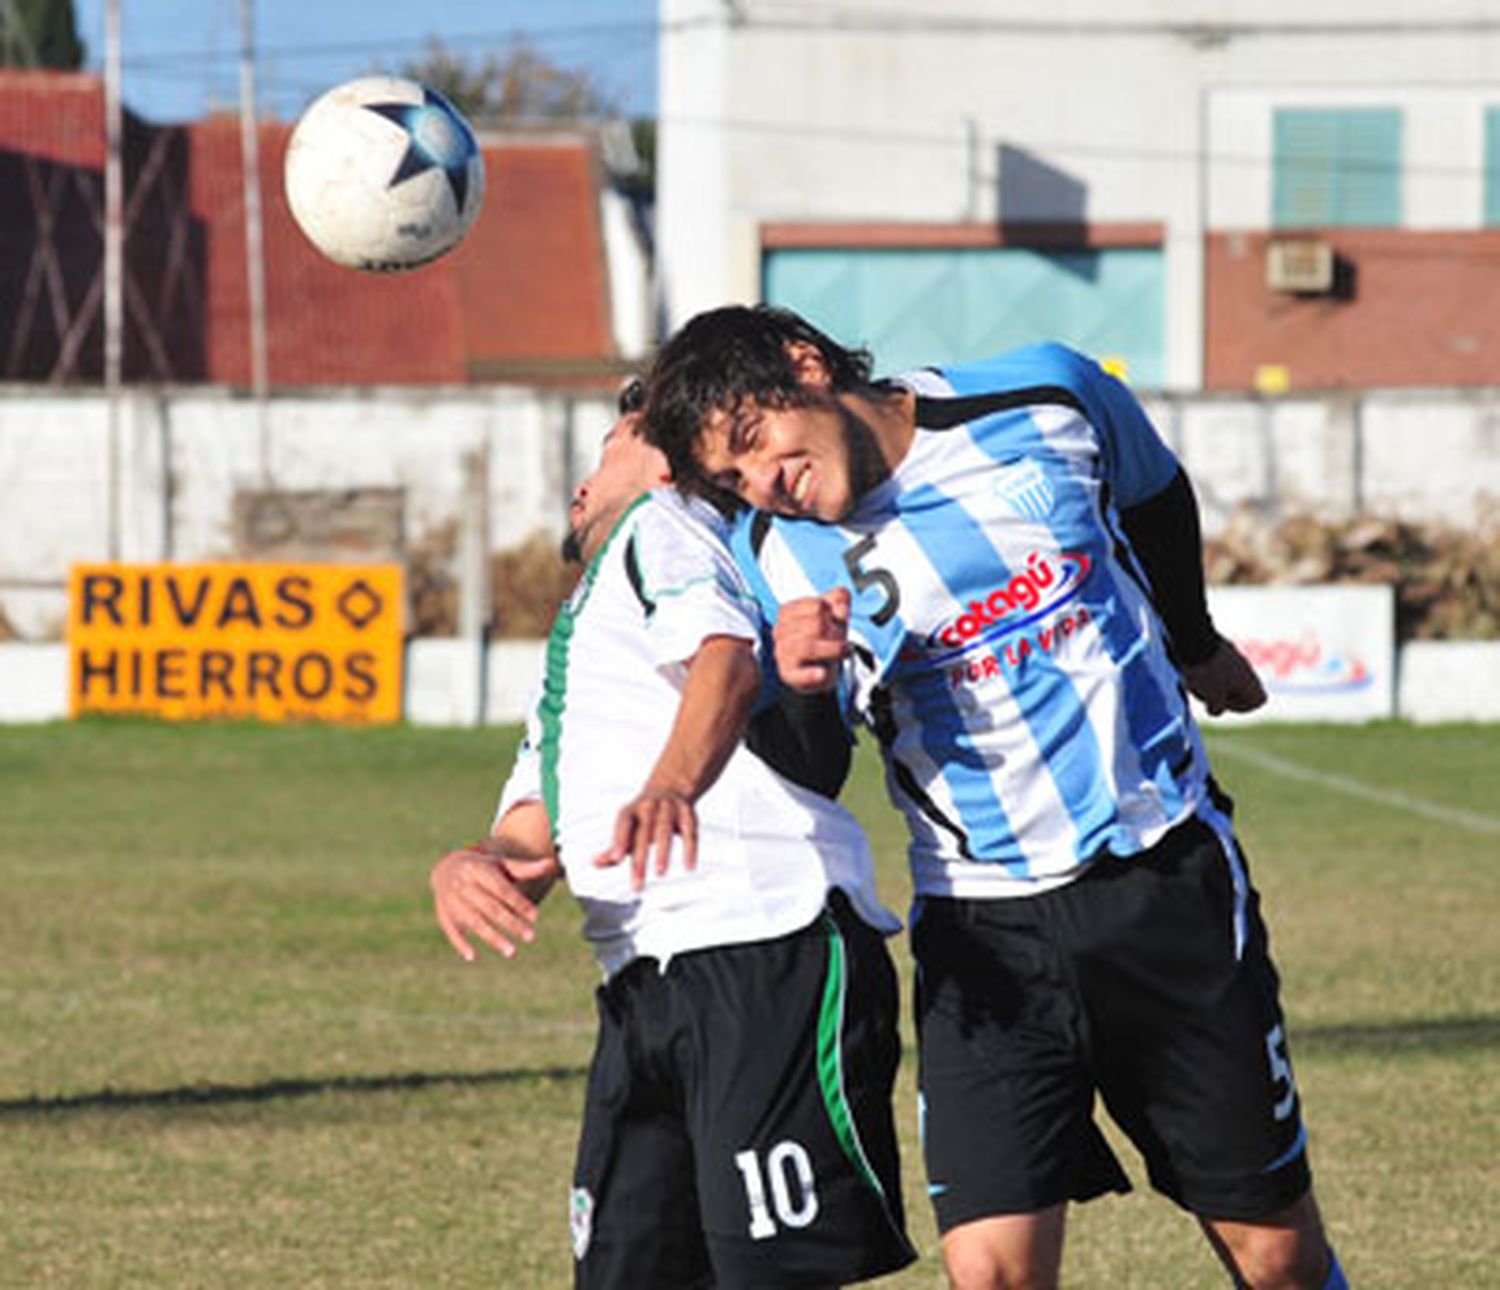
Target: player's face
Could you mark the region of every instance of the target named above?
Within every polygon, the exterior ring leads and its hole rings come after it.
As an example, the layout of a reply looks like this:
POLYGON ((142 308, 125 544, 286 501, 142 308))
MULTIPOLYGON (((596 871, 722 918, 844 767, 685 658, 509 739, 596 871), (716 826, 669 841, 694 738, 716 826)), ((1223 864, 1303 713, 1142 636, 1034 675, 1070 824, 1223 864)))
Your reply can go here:
POLYGON ((627 507, 643 493, 671 480, 665 456, 642 437, 638 411, 625 411, 605 435, 598 468, 576 487, 568 509, 568 535, 563 544, 563 555, 570 560, 585 561, 593 555, 627 507))
POLYGON ((803 401, 791 406, 773 406, 746 399, 733 409, 716 408, 705 421, 697 442, 696 459, 708 480, 756 508, 789 516, 835 523, 848 515, 867 486, 866 460, 872 451, 879 457, 868 427, 827 389, 804 389, 803 401))

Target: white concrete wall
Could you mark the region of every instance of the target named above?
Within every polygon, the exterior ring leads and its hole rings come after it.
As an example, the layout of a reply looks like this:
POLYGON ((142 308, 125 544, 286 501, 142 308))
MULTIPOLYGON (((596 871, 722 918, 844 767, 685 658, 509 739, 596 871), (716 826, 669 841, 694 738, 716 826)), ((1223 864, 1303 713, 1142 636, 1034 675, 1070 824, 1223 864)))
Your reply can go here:
POLYGON ((661 0, 662 45, 659 63, 659 118, 657 144, 657 264, 666 315, 673 325, 703 309, 733 300, 748 301, 758 298, 758 283, 734 272, 739 258, 731 255, 731 235, 739 223, 728 181, 726 61, 729 41, 721 23, 722 0, 661 0), (677 176, 668 188, 667 174, 677 176))
POLYGON ((1002 143, 1023 149, 1084 186, 1084 209, 1050 214, 1096 221, 1160 221, 1166 225, 1167 387, 1192 390, 1201 384, 1202 231, 1207 221, 1265 226, 1270 210, 1269 115, 1275 106, 1315 102, 1382 102, 1407 109, 1408 218, 1416 227, 1473 227, 1483 156, 1478 126, 1483 104, 1500 101, 1500 31, 1475 28, 1489 8, 1462 0, 1147 0, 1057 0, 1041 9, 1007 0, 950 0, 931 6, 860 0, 804 7, 781 0, 661 0, 659 207, 661 272, 672 326, 706 306, 759 297, 757 229, 763 221, 989 221, 1002 211, 995 155, 1002 143))
POLYGON ((617 192, 605 187, 600 196, 600 213, 608 275, 612 329, 621 357, 637 361, 647 356, 655 339, 656 320, 651 285, 651 266, 635 223, 630 203, 617 192))
MULTIPOLYGON (((24 637, 56 635, 66 616, 61 584, 73 562, 117 558, 134 561, 215 559, 230 554, 232 502, 236 489, 262 485, 259 419, 251 401, 214 389, 131 393, 122 402, 117 497, 119 524, 112 524, 107 407, 101 396, 11 387, 0 390, 0 608, 24 637)), ((400 486, 407 496, 406 535, 410 541, 458 516, 466 455, 488 449, 491 548, 513 547, 538 530, 560 537, 567 498, 575 481, 590 469, 601 436, 615 416, 610 401, 544 394, 528 389, 500 387, 435 391, 382 390, 277 396, 268 405, 265 459, 275 485, 289 489, 400 486)))
POLYGON ((1249 505, 1271 518, 1288 512, 1306 512, 1331 521, 1368 513, 1394 518, 1465 525, 1493 520, 1500 501, 1500 389, 1386 391, 1285 400, 1206 396, 1152 396, 1143 400, 1156 425, 1186 465, 1198 491, 1205 532, 1216 534, 1237 507, 1249 505))
POLYGON ((1432 641, 1410 643, 1398 653, 1397 713, 1420 722, 1500 722, 1500 644, 1492 642, 1432 641))
MULTIPOLYGON (((56 637, 66 617, 63 584, 71 562, 117 557, 135 561, 213 559, 228 554, 234 489, 258 485, 260 457, 253 404, 220 392, 138 393, 126 398, 121 421, 119 546, 110 553, 107 418, 102 398, 13 388, 0 391, 0 609, 25 639, 56 637)), ((1268 400, 1235 396, 1149 396, 1146 407, 1195 480, 1207 533, 1218 532, 1237 507, 1248 505, 1271 517, 1296 510, 1338 520, 1364 511, 1415 521, 1477 522, 1500 502, 1500 388, 1455 390, 1374 391, 1356 395, 1268 400)), ((560 536, 566 499, 575 481, 591 469, 601 435, 614 416, 610 403, 504 388, 419 392, 391 390, 272 399, 269 410, 269 460, 274 481, 287 488, 397 486, 407 490, 409 540, 458 517, 465 455, 488 447, 492 550, 515 546, 537 530, 560 536)))
MULTIPOLYGON (((1414 722, 1500 722, 1500 642, 1412 642, 1398 651, 1395 715, 1414 722)), ((466 642, 443 640, 411 641, 406 654, 405 718, 418 725, 463 726, 475 724, 480 710, 475 705, 479 668, 474 647, 466 642)), ((66 718, 68 710, 68 658, 65 644, 0 644, 0 723, 42 722, 66 718)), ((532 700, 542 664, 545 643, 538 641, 505 641, 492 644, 485 663, 486 688, 483 720, 490 724, 523 721, 532 700)))

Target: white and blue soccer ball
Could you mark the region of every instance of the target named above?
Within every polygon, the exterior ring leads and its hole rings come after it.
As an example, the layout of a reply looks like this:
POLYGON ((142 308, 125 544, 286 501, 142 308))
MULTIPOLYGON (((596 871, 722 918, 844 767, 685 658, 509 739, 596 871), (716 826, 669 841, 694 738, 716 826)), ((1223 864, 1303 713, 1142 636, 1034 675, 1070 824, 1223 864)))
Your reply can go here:
POLYGON ((293 130, 286 154, 284 176, 287 199, 299 227, 324 255, 341 265, 372 272, 408 270, 430 262, 455 247, 475 220, 484 198, 483 156, 469 123, 440 93, 409 79, 371 75, 329 89, 308 108, 293 130))

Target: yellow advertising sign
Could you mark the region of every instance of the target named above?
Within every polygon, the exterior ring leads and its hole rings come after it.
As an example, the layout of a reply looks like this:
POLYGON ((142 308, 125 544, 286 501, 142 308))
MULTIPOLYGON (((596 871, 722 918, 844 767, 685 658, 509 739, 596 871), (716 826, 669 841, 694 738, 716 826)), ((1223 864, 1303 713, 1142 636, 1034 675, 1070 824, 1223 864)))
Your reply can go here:
POLYGON ((273 721, 310 719, 386 723, 400 718, 402 702, 402 568, 397 565, 240 564, 108 564, 77 565, 71 570, 69 602, 70 704, 72 713, 150 714, 165 718, 252 717, 273 721))

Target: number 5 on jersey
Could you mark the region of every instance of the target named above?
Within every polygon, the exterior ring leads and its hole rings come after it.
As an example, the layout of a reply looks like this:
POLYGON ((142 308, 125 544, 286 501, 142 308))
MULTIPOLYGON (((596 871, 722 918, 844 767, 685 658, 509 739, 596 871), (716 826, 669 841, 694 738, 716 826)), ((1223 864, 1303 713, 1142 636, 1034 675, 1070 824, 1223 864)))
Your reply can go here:
POLYGON ((875 626, 884 626, 896 613, 900 604, 900 589, 894 574, 888 569, 880 567, 864 567, 863 563, 873 552, 877 539, 873 532, 844 550, 843 559, 857 593, 861 594, 872 589, 878 589, 884 598, 883 603, 870 617, 875 626))

